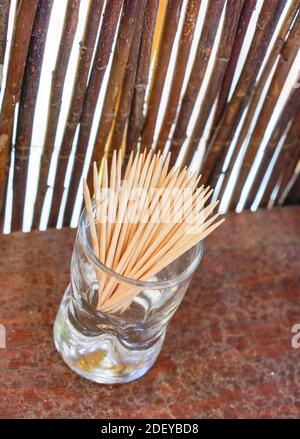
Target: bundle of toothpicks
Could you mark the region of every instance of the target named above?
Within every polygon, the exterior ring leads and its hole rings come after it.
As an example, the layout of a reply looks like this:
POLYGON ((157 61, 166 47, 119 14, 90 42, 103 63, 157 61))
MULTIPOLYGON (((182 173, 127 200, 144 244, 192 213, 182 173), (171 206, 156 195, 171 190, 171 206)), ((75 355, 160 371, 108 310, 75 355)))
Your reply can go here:
MULTIPOLYGON (((103 159, 100 173, 95 162, 93 166, 93 178, 94 194, 92 199, 85 179, 83 183, 83 191, 93 251, 99 261, 114 272, 127 278, 144 281, 152 280, 154 276, 206 237, 222 223, 224 219, 216 221, 219 214, 212 214, 218 202, 211 202, 205 206, 214 191, 208 187, 198 186, 201 176, 185 167, 181 169, 177 167, 169 168, 170 154, 164 155, 146 149, 142 152, 131 153, 123 177, 122 173, 122 150, 113 153, 109 172, 107 158, 103 159)), ((110 313, 123 312, 130 307, 131 303, 141 291, 141 287, 123 282, 95 267, 98 286, 98 299, 97 310, 110 313)))

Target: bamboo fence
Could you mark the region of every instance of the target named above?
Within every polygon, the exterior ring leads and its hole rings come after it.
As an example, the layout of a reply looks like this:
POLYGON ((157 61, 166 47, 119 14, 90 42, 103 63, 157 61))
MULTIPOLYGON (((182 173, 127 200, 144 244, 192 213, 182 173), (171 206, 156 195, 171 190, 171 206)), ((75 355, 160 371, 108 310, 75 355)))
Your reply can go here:
POLYGON ((11 230, 22 230, 28 190, 35 193, 32 203, 32 228, 39 228, 48 190, 53 189, 48 211, 47 227, 55 227, 61 214, 62 225, 70 225, 76 200, 82 194, 82 179, 86 177, 91 189, 93 160, 100 166, 104 156, 110 160, 114 149, 122 148, 122 160, 125 167, 132 150, 148 148, 163 152, 172 151, 172 163, 182 167, 189 164, 202 171, 202 182, 217 188, 217 197, 225 202, 225 209, 236 209, 241 200, 244 208, 273 206, 300 202, 300 142, 300 0, 66 0, 61 34, 57 32, 58 46, 52 79, 49 83, 49 99, 44 104, 47 120, 44 134, 39 145, 32 145, 33 130, 38 122, 36 107, 41 87, 42 66, 47 56, 46 41, 54 21, 53 12, 58 0, 0 0, 0 216, 2 229, 7 214, 11 216, 11 230), (77 59, 71 94, 67 98, 65 92, 67 72, 74 49, 77 59), (34 166, 38 177, 32 189, 30 161, 34 147, 40 148, 41 158, 34 166), (59 122, 62 115, 64 99, 69 99, 60 144, 56 144, 59 122), (80 20, 84 20, 79 44, 74 42, 80 20), (56 148, 58 152, 57 164, 53 165, 56 148), (82 5, 87 6, 84 18, 82 5))

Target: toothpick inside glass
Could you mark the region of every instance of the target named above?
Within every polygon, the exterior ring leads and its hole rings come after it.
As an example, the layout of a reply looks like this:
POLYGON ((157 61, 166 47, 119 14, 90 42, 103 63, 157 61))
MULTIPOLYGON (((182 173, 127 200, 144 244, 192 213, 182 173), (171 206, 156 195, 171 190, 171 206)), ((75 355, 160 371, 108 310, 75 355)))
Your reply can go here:
POLYGON ((71 262, 71 282, 66 291, 59 309, 54 328, 55 345, 65 361, 76 373, 99 383, 120 383, 132 381, 143 375, 154 363, 161 349, 168 324, 183 298, 194 272, 198 266, 203 253, 203 239, 223 221, 215 221, 219 214, 211 215, 217 203, 205 205, 212 193, 211 188, 198 187, 199 177, 187 169, 169 169, 169 156, 165 157, 146 150, 131 155, 122 181, 121 176, 121 152, 113 154, 110 170, 108 173, 108 161, 104 159, 101 179, 95 163, 93 169, 94 196, 92 198, 87 185, 84 181, 84 197, 86 207, 81 215, 71 262))

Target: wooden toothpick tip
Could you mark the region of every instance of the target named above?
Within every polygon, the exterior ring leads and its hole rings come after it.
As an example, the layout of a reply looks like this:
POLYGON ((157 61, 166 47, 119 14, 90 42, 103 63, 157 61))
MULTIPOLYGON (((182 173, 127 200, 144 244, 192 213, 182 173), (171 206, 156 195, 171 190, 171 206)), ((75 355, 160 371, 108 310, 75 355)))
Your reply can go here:
MULTIPOLYGON (((104 157, 99 171, 96 162, 93 162, 93 184, 95 216, 90 192, 86 180, 83 178, 83 193, 90 230, 92 247, 96 257, 103 263, 120 274, 136 279, 145 280, 154 275, 206 237, 224 222, 224 219, 217 220, 220 213, 212 214, 218 205, 219 200, 208 202, 214 191, 211 187, 198 186, 201 175, 187 167, 169 167, 171 156, 170 152, 164 155, 160 151, 156 153, 150 148, 135 152, 131 151, 122 182, 122 150, 113 150, 110 169, 108 169, 108 159, 104 157), (163 211, 166 216, 174 212, 170 223, 165 223, 160 216, 156 222, 149 222, 157 210, 162 199, 162 194, 169 190, 176 190, 176 197, 165 206, 163 211), (184 204, 184 200, 188 201, 186 215, 178 223, 174 219, 184 204), (134 204, 130 198, 136 188, 140 188, 144 192, 134 204), (101 189, 112 191, 109 196, 102 196, 101 189), (152 189, 160 188, 162 192, 156 192, 148 199, 152 189), (148 208, 150 215, 147 222, 143 222, 148 208), (182 198, 180 192, 189 189, 182 198)), ((120 282, 95 268, 99 288, 97 309, 107 312, 123 312, 129 306, 141 289, 120 282)))

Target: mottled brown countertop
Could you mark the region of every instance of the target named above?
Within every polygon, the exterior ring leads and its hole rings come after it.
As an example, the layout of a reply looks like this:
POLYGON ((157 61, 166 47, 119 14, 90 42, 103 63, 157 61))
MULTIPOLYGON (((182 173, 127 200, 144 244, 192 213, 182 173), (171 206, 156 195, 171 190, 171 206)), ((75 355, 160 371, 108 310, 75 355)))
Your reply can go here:
POLYGON ((95 384, 76 376, 62 361, 53 346, 52 327, 61 296, 69 280, 69 265, 75 231, 66 229, 25 234, 19 233, 0 236, 0 323, 6 327, 8 347, 0 349, 0 417, 92 417, 105 418, 124 417, 128 418, 171 417, 300 417, 300 351, 291 347, 291 327, 300 321, 300 207, 293 207, 253 213, 230 214, 226 223, 207 240, 203 261, 179 310, 171 322, 163 349, 154 367, 142 378, 130 384, 112 386, 95 384))

